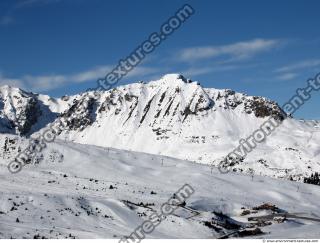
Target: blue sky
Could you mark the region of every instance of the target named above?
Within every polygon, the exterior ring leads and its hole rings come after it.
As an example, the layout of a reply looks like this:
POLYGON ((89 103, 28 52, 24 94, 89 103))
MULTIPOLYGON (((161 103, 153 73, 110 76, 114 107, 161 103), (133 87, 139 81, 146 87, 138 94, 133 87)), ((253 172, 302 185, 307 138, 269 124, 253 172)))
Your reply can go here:
MULTIPOLYGON (((189 78, 200 81, 204 87, 227 88, 253 95, 265 96, 282 104, 292 96, 297 88, 304 87, 307 79, 315 76, 320 70, 320 34, 319 30, 320 20, 320 1, 297 1, 293 0, 272 1, 227 0, 215 1, 183 1, 177 0, 157 1, 51 0, 1 0, 0 5, 0 85, 7 84, 20 87, 26 90, 48 94, 57 97, 67 94, 73 94, 96 86, 96 79, 104 77, 112 67, 116 67, 118 60, 126 57, 152 33, 159 30, 160 26, 183 5, 188 2, 196 12, 181 27, 169 37, 119 84, 159 78, 165 73, 180 73, 189 78)), ((320 119, 320 95, 314 92, 312 98, 296 113, 296 117, 310 119, 320 119)))

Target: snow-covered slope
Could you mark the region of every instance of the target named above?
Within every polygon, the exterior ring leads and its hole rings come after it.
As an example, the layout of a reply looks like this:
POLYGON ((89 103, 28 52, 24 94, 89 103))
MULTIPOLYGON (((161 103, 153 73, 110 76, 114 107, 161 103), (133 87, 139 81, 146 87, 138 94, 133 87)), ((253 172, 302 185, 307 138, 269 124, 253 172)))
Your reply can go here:
MULTIPOLYGON (((164 155, 205 164, 218 165, 225 156, 239 145, 239 139, 247 137, 270 117, 280 120, 286 119, 281 126, 240 163, 235 165, 233 169, 247 173, 253 171, 257 174, 276 177, 300 179, 316 171, 320 171, 320 132, 319 123, 300 121, 291 118, 285 119, 286 115, 276 103, 265 98, 246 95, 229 90, 221 90, 210 88, 204 88, 197 82, 189 80, 178 74, 169 74, 164 76, 159 80, 146 83, 136 83, 118 87, 108 91, 100 93, 100 98, 90 98, 90 93, 83 93, 75 96, 58 99, 51 99, 46 96, 20 93, 29 98, 33 97, 42 108, 37 120, 31 119, 32 126, 29 133, 36 132, 41 133, 41 129, 59 114, 69 121, 65 131, 60 134, 60 139, 80 143, 164 155), (89 102, 84 107, 86 98, 89 102)), ((15 108, 9 111, 6 107, 2 112, 5 119, 3 123, 19 124, 19 120, 14 117, 21 117, 19 109, 15 108)), ((11 107, 8 102, 4 90, 1 95, 7 107, 11 107)), ((24 126, 16 124, 18 128, 24 126)), ((23 110, 29 110, 24 106, 23 110)))
MULTIPOLYGON (((0 238, 121 238, 129 235, 155 211, 159 213, 161 206, 180 188, 187 182, 196 191, 174 213, 161 222, 147 238, 213 238, 226 237, 231 233, 230 237, 239 237, 256 233, 249 238, 319 238, 320 212, 319 206, 320 194, 320 187, 316 186, 258 176, 253 178, 240 174, 222 174, 215 168, 212 172, 209 166, 189 162, 167 157, 127 151, 57 141, 57 143, 49 144, 44 153, 44 159, 39 165, 30 165, 18 174, 9 174, 6 167, 8 160, 0 160, 0 238), (286 220, 281 217, 275 217, 274 213, 289 213, 286 220), (260 217, 264 215, 265 219, 258 220, 248 220, 252 217, 260 217), (61 153, 65 159, 61 161, 61 153), (269 205, 260 206, 265 203, 269 205)), ((10 134, 11 140, 16 137, 10 134)))

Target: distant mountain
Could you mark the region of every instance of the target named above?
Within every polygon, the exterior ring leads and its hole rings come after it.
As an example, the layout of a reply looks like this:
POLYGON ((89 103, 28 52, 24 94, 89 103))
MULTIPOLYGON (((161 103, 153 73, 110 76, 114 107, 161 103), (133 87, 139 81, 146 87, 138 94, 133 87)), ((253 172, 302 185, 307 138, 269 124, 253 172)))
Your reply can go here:
POLYGON ((22 90, 5 86, 0 89, 0 128, 2 133, 9 133, 19 135, 30 135, 35 136, 56 119, 60 116, 67 120, 66 130, 59 135, 59 139, 85 144, 95 145, 165 155, 206 164, 218 165, 225 156, 238 146, 240 138, 246 138, 270 117, 283 122, 281 126, 251 153, 247 157, 233 165, 233 171, 258 174, 276 177, 299 179, 316 171, 320 171, 320 145, 319 123, 302 121, 287 117, 277 103, 262 97, 250 96, 230 90, 222 90, 210 88, 203 88, 199 83, 185 78, 178 74, 169 74, 156 81, 136 83, 118 87, 108 91, 100 92, 100 98, 93 98, 87 93, 54 99, 47 96, 24 92, 22 90))

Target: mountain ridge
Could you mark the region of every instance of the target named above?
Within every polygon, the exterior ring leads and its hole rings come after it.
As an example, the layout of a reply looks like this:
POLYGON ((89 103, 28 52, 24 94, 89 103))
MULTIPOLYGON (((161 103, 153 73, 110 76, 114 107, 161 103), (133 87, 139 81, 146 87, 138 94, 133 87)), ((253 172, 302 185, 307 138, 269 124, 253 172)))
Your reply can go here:
POLYGON ((240 139, 248 136, 264 122, 271 117, 284 122, 263 144, 245 158, 243 162, 235 165, 233 171, 249 173, 253 170, 258 174, 269 176, 300 179, 314 171, 320 171, 318 160, 320 151, 319 145, 318 127, 288 117, 277 103, 264 97, 250 96, 227 89, 203 88, 200 83, 187 79, 180 74, 167 74, 158 80, 145 83, 141 82, 120 86, 107 91, 99 92, 99 98, 95 98, 88 93, 83 93, 72 96, 66 96, 56 99, 47 96, 29 93, 14 94, 19 98, 13 98, 18 109, 18 116, 8 115, 6 109, 11 103, 4 96, 3 88, 0 88, 1 97, 0 102, 4 104, 0 114, 1 119, 16 126, 11 129, 11 134, 37 136, 55 120, 62 117, 66 122, 66 129, 59 134, 58 138, 63 140, 106 147, 111 147, 155 154, 159 154, 211 165, 217 166, 222 159, 238 145, 240 139), (19 99, 24 105, 26 100, 31 99, 28 94, 37 101, 39 113, 33 112, 37 117, 29 122, 29 129, 20 129, 20 119, 27 111, 27 105, 21 107, 17 105, 19 99), (311 148, 307 149, 304 137, 311 137, 307 145, 311 148))

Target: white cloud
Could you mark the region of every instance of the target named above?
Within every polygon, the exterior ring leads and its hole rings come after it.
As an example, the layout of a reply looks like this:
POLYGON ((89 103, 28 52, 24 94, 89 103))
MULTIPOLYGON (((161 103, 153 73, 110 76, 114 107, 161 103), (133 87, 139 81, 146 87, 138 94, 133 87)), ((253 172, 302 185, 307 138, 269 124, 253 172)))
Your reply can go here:
POLYGON ((227 45, 213 46, 204 46, 188 48, 182 50, 178 55, 178 60, 182 61, 187 62, 197 61, 201 59, 205 59, 214 58, 222 56, 227 56, 234 60, 239 60, 249 58, 254 56, 259 53, 277 48, 283 43, 282 41, 273 39, 254 39, 249 41, 243 42, 239 42, 227 45))
POLYGON ((94 68, 93 69, 84 71, 77 74, 71 75, 72 76, 68 79, 74 82, 79 82, 77 83, 86 82, 92 80, 93 80, 104 77, 112 68, 112 67, 107 65, 105 66, 101 66, 94 68))
POLYGON ((197 67, 192 67, 181 72, 183 75, 188 76, 193 76, 206 74, 216 72, 221 72, 233 70, 234 70, 242 67, 234 65, 233 65, 229 65, 225 66, 213 66, 201 67, 195 68, 197 67))
POLYGON ((61 75, 38 76, 33 76, 27 75, 19 79, 21 80, 26 84, 24 85, 28 85, 28 89, 34 90, 35 91, 46 90, 50 90, 58 87, 62 85, 67 82, 68 78, 67 76, 61 75))
POLYGON ((158 68, 142 67, 137 67, 135 68, 126 75, 126 78, 141 77, 152 74, 155 74, 159 72, 159 70, 158 68))
POLYGON ((25 88, 24 84, 23 84, 22 80, 10 78, 8 78, 4 77, 0 72, 0 83, 1 87, 3 85, 12 85, 10 86, 25 88))
POLYGON ((284 66, 275 70, 275 72, 290 72, 303 69, 316 67, 320 67, 320 59, 308 59, 310 60, 306 60, 295 63, 290 65, 284 66))
POLYGON ((286 73, 279 75, 277 78, 277 79, 287 81, 287 80, 291 80, 298 76, 298 74, 294 73, 286 73))
MULTIPOLYGON (((115 67, 108 65, 100 66, 74 74, 65 74, 42 75, 38 76, 30 75, 25 75, 19 78, 9 78, 4 76, 0 73, 0 85, 9 85, 20 88, 38 92, 43 91, 47 91, 70 84, 74 84, 92 81, 105 77, 107 73, 111 71, 115 67)), ((154 74, 158 71, 158 69, 147 67, 136 67, 124 77, 126 78, 133 78, 139 76, 154 74)))

